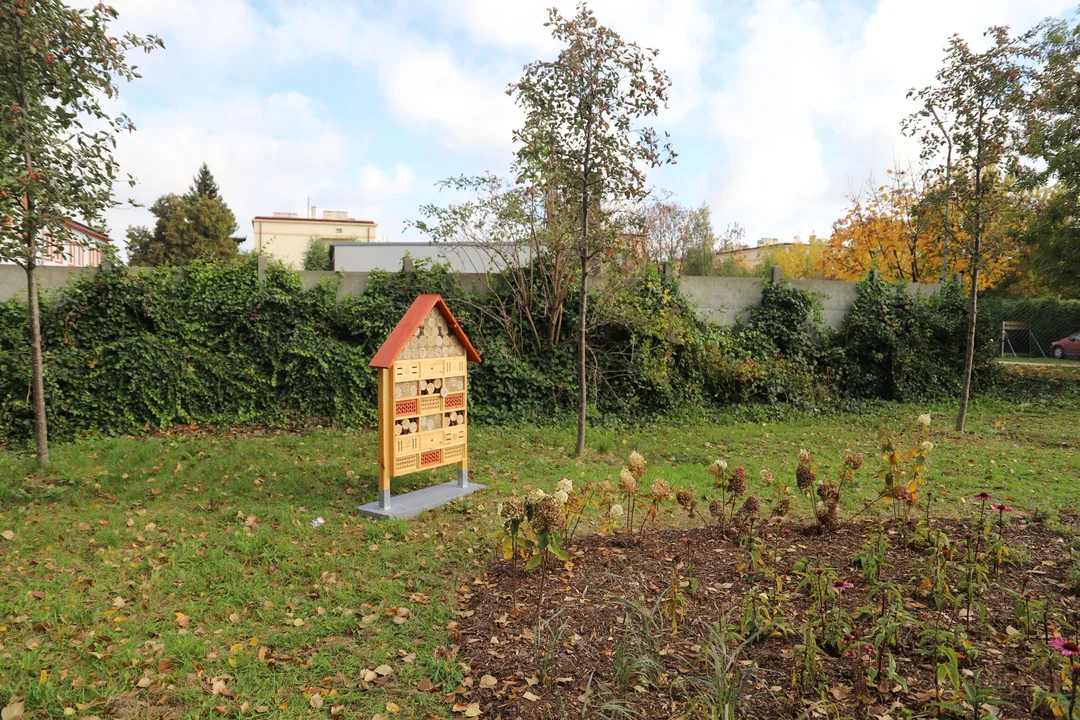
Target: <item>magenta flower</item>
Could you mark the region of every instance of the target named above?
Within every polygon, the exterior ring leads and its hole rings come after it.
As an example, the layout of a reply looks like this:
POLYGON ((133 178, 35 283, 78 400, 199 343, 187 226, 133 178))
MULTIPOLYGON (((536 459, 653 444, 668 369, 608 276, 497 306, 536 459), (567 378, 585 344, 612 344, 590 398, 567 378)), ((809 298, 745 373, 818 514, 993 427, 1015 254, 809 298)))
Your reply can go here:
POLYGON ((838 593, 841 593, 846 590, 854 587, 853 584, 840 579, 833 581, 828 588, 838 593))
POLYGON ((1054 648, 1062 655, 1066 657, 1071 657, 1080 656, 1080 644, 1074 641, 1069 641, 1059 637, 1050 641, 1049 646, 1054 648))
POLYGON ((992 503, 992 509, 1000 513, 1007 513, 1012 511, 1012 508, 1008 506, 1001 503, 992 503))
POLYGON ((1033 594, 1028 592, 1021 595, 1021 598, 1026 601, 1030 601, 1034 600, 1034 596, 1033 594))
POLYGON ((979 494, 975 496, 975 499, 985 502, 991 500, 992 496, 988 492, 984 491, 979 494))

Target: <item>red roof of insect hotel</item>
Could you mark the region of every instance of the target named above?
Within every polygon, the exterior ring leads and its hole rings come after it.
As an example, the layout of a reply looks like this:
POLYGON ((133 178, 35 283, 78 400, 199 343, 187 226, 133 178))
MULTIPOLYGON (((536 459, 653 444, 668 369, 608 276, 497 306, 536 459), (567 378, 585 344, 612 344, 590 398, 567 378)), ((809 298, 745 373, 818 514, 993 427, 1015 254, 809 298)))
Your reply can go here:
POLYGON ((479 356, 442 298, 436 294, 422 294, 416 299, 389 335, 370 362, 369 367, 388 369, 398 358, 417 330, 422 325, 432 309, 437 307, 445 318, 449 327, 465 349, 466 356, 469 361, 480 362, 479 356))

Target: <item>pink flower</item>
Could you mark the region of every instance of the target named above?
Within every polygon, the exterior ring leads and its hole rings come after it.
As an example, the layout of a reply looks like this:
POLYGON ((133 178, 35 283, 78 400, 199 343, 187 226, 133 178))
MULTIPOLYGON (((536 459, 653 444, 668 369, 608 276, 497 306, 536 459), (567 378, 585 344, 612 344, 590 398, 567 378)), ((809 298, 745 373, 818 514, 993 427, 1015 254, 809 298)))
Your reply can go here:
POLYGON ((992 496, 988 492, 984 491, 979 494, 975 496, 975 499, 985 502, 991 500, 992 496))
POLYGON ((846 590, 854 587, 853 584, 840 579, 836 579, 833 583, 830 584, 829 589, 834 591, 840 593, 846 590))
POLYGON ((1028 592, 1021 595, 1021 598, 1026 601, 1030 601, 1035 599, 1033 594, 1028 592))
POLYGON ((1000 513, 1004 513, 1011 512, 1012 508, 1008 506, 1001 503, 992 503, 992 509, 1000 513))
POLYGON ((1050 641, 1049 645, 1057 650, 1062 656, 1069 657, 1080 656, 1080 644, 1074 641, 1069 641, 1059 637, 1050 641))

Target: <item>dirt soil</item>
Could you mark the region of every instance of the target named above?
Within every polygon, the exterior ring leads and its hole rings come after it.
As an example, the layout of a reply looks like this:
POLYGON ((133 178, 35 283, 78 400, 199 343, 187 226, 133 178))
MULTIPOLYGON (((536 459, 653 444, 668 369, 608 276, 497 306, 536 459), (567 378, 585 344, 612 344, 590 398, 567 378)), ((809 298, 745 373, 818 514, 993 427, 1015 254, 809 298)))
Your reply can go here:
MULTIPOLYGON (((739 704, 739 718, 820 717, 901 718, 904 711, 929 711, 934 700, 934 671, 927 657, 916 652, 918 631, 926 627, 964 628, 962 613, 951 607, 935 611, 919 589, 929 554, 920 549, 905 547, 905 534, 889 523, 872 522, 845 526, 833 535, 817 536, 795 523, 774 527, 762 535, 767 554, 776 549, 773 578, 750 570, 749 550, 714 527, 656 532, 633 544, 623 535, 592 535, 574 541, 569 564, 553 562, 542 580, 540 569, 527 572, 500 559, 459 594, 458 659, 468 663, 472 672, 453 700, 459 712, 479 709, 483 718, 581 717, 582 702, 588 690, 592 709, 612 697, 646 718, 677 718, 686 715, 696 679, 709 676, 702 655, 702 630, 729 612, 737 628, 745 599, 783 583, 780 598, 770 610, 793 630, 789 635, 761 636, 739 656, 740 667, 754 669, 739 704), (853 587, 835 595, 854 618, 860 606, 875 606, 867 595, 872 586, 850 562, 871 535, 885 531, 893 545, 879 579, 898 584, 912 621, 901 632, 900 644, 881 659, 895 658, 897 672, 908 685, 886 680, 859 693, 853 664, 839 649, 820 653, 823 678, 817 689, 801 689, 794 683, 802 625, 816 609, 793 566, 805 557, 830 568, 853 587), (689 583, 688 558, 696 583, 683 589, 677 633, 672 634, 670 612, 659 617, 658 654, 664 669, 654 686, 634 679, 618 688, 612 678, 617 639, 627 626, 627 608, 616 599, 632 599, 651 609, 668 593, 675 577, 689 583), (542 617, 547 621, 541 644, 558 634, 549 662, 538 662, 536 608, 543 583, 542 617), (548 678, 537 681, 546 667, 548 678)), ((976 677, 1007 705, 989 709, 1000 718, 1029 718, 1034 686, 1050 683, 1047 669, 1032 669, 1032 650, 1047 632, 1041 621, 1030 637, 1019 631, 1013 591, 1029 593, 1075 625, 1080 607, 1064 581, 1072 562, 1067 542, 1022 519, 1014 518, 1004 537, 1018 565, 1005 565, 990 576, 988 590, 977 599, 985 605, 985 621, 972 620, 968 635, 975 652, 961 650, 961 672, 966 679, 976 677)), ((950 537, 958 557, 969 527, 957 520, 932 522, 950 537)), ((952 567, 954 593, 960 571, 952 567)), ((856 623, 867 632, 872 620, 856 623)))

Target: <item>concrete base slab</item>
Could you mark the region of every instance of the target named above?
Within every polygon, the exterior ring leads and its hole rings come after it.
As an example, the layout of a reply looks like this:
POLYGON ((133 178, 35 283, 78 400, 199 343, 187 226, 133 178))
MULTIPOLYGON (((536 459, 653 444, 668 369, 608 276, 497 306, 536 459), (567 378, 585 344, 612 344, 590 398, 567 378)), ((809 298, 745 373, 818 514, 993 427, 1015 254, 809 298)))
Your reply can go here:
POLYGON ((377 501, 358 507, 359 512, 364 516, 381 519, 396 518, 412 518, 427 510, 433 509, 485 488, 486 486, 470 483, 464 488, 454 481, 421 489, 392 497, 389 508, 382 508, 377 501))

